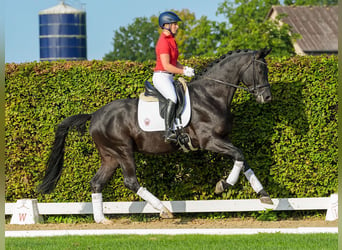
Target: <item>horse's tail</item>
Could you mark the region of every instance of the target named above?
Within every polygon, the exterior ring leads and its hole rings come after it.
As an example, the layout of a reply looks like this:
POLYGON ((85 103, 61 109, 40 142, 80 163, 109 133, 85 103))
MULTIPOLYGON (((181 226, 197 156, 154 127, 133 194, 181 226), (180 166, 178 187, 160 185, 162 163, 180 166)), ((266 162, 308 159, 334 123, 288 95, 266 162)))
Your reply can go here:
POLYGON ((54 189, 61 175, 62 169, 63 168, 64 154, 65 140, 68 133, 69 129, 74 127, 83 134, 86 129, 86 122, 91 119, 92 115, 90 114, 80 114, 69 117, 64 120, 58 125, 52 150, 48 160, 48 165, 43 182, 39 185, 38 190, 41 193, 51 193, 54 189))

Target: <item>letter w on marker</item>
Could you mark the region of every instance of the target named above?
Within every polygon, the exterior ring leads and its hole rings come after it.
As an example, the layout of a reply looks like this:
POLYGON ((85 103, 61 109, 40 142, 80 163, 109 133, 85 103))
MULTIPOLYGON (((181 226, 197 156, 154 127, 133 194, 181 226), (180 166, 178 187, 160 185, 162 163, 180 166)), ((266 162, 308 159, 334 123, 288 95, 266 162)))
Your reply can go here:
POLYGON ((19 213, 19 221, 25 221, 27 214, 28 213, 19 213))

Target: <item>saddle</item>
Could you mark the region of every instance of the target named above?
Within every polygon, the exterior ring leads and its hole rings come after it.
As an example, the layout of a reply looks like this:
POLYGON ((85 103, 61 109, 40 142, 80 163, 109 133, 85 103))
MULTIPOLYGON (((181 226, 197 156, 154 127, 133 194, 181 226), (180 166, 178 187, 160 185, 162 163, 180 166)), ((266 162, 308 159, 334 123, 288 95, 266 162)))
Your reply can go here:
MULTIPOLYGON (((145 81, 145 92, 139 97, 142 98, 148 101, 148 100, 153 101, 159 101, 159 113, 162 118, 165 119, 166 107, 167 101, 165 97, 148 81, 145 81)), ((177 102, 176 107, 175 118, 179 119, 180 120, 181 119, 181 115, 185 105, 185 92, 187 87, 186 84, 185 80, 183 78, 179 78, 179 80, 175 82, 174 81, 174 85, 177 97, 177 102)))
MULTIPOLYGON (((179 121, 175 123, 176 127, 177 143, 184 152, 193 151, 197 150, 197 148, 193 147, 190 137, 184 130, 182 118, 183 112, 185 108, 186 102, 186 97, 187 87, 185 79, 180 77, 174 84, 175 90, 176 90, 177 100, 175 118, 179 121)), ((166 108, 167 100, 149 81, 145 81, 145 92, 140 94, 140 99, 146 102, 159 102, 159 114, 161 118, 165 119, 166 108)), ((183 122, 186 122, 189 117, 184 119, 187 120, 183 122)))

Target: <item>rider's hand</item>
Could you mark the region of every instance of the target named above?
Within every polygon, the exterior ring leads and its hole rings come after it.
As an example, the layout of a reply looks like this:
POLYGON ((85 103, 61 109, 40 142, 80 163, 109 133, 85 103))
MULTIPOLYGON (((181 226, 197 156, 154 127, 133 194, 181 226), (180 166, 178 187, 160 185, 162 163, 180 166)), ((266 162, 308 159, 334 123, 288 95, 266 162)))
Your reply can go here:
POLYGON ((188 77, 192 77, 195 76, 195 73, 193 68, 186 66, 185 66, 183 70, 183 74, 188 77))

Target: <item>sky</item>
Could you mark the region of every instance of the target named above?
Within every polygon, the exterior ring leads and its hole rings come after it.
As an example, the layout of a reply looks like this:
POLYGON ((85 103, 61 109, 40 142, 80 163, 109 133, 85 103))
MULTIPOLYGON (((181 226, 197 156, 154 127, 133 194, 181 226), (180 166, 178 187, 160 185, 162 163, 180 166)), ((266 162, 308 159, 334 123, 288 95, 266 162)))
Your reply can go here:
MULTIPOLYGON (((113 51, 113 42, 114 32, 121 27, 126 27, 133 22, 136 17, 150 17, 153 15, 158 15, 162 12, 172 9, 177 10, 188 9, 195 14, 197 20, 202 16, 207 16, 209 20, 216 21, 226 21, 223 15, 216 16, 217 7, 225 0, 175 0, 171 1, 151 0, 124 0, 120 1, 114 0, 67 0, 64 2, 75 8, 80 9, 84 6, 86 13, 87 37, 87 54, 88 60, 101 60, 106 53, 113 51)), ((5 63, 18 63, 39 61, 39 11, 44 10, 59 4, 60 0, 5 0, 5 63)))

